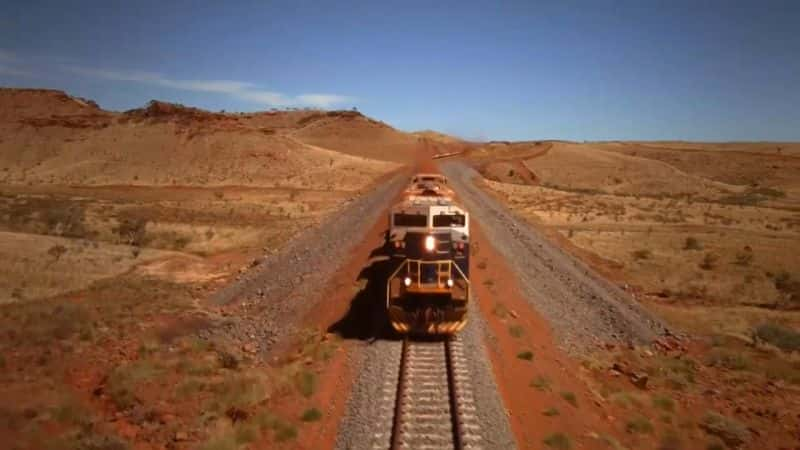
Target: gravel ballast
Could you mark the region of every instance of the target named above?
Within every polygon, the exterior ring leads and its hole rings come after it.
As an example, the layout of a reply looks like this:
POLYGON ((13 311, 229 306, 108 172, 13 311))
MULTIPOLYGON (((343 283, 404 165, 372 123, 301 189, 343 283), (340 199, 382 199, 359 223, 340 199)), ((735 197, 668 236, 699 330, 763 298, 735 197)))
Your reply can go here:
POLYGON ((626 292, 597 274, 585 264, 561 249, 475 184, 481 175, 460 161, 448 161, 439 166, 448 177, 459 198, 471 215, 471 221, 479 223, 492 244, 506 259, 520 283, 523 295, 550 323, 561 345, 572 353, 584 353, 596 349, 600 345, 610 342, 620 342, 636 344, 649 342, 668 331, 663 323, 649 313, 626 292))
POLYGON ((255 347, 253 351, 268 352, 277 341, 298 332, 296 322, 324 299, 326 286, 341 265, 346 263, 355 245, 363 239, 363 233, 378 219, 406 181, 406 174, 399 174, 378 185, 367 193, 353 200, 326 218, 320 226, 303 231, 277 253, 266 257, 256 266, 244 273, 239 279, 216 292, 211 296, 210 302, 217 305, 235 304, 244 310, 231 315, 223 324, 208 332, 228 338, 236 342, 246 342, 255 347))
MULTIPOLYGON (((376 450, 389 448, 393 420, 402 344, 399 340, 376 340, 369 343, 363 343, 351 353, 351 363, 357 375, 348 401, 346 414, 340 425, 335 448, 342 450, 376 450)), ((488 329, 476 305, 469 312, 469 322, 458 336, 467 357, 467 367, 471 393, 478 407, 474 413, 480 426, 480 449, 508 449, 517 448, 492 371, 491 363, 484 344, 488 329)))

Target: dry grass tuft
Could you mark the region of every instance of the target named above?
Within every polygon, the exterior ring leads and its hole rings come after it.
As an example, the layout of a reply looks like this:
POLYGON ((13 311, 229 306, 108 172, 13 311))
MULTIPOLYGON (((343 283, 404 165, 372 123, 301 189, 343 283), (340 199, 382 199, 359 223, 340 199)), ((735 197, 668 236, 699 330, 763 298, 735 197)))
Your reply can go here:
POLYGON ((573 447, 570 438, 566 434, 562 433, 555 433, 547 436, 542 442, 549 448, 560 450, 571 450, 573 447))
POLYGON ((316 408, 309 408, 303 412, 302 417, 301 415, 301 420, 305 422, 312 422, 320 420, 322 417, 322 413, 316 408))
POLYGON ((775 323, 764 323, 756 328, 754 332, 754 339, 757 341, 762 341, 775 346, 785 351, 791 352, 800 350, 800 333, 789 328, 775 323))
POLYGON ((709 411, 703 418, 699 426, 709 434, 717 437, 723 441, 728 447, 736 448, 748 441, 750 437, 750 433, 746 426, 734 419, 723 415, 714 411, 709 411))
POLYGON ((527 361, 532 361, 534 357, 534 355, 532 351, 526 350, 527 351, 522 351, 517 354, 517 358, 520 359, 527 361))
POLYGON ((654 428, 652 424, 649 419, 643 416, 639 416, 630 420, 626 424, 626 429, 629 433, 640 434, 649 434, 653 432, 654 428))
POLYGON ((551 381, 547 378, 543 376, 538 376, 532 380, 529 384, 530 387, 533 387, 540 391, 550 391, 551 387, 551 381))
POLYGON ((574 407, 578 406, 576 395, 572 392, 568 391, 560 392, 560 396, 566 401, 574 407))

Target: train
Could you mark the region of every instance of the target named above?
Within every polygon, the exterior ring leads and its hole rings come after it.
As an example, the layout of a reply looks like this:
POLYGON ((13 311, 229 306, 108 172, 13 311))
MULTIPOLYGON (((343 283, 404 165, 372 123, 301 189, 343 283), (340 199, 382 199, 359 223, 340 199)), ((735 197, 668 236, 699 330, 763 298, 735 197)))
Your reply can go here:
POLYGON ((402 199, 390 209, 389 226, 386 243, 388 247, 392 265, 386 288, 386 306, 388 318, 394 330, 405 335, 452 335, 461 330, 466 324, 467 307, 470 297, 469 265, 470 251, 469 228, 469 213, 454 200, 454 193, 444 175, 431 173, 421 173, 413 176, 402 195, 402 199))

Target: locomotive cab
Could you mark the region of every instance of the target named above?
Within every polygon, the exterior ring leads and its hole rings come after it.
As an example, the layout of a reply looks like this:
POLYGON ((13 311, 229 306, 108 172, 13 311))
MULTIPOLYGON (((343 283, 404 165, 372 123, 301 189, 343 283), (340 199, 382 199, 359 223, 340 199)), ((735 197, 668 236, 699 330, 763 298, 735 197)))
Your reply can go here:
POLYGON ((394 207, 391 212, 388 239, 394 269, 387 282, 387 308, 389 318, 394 329, 401 333, 424 334, 452 334, 464 327, 470 288, 469 277, 469 214, 447 197, 428 194, 423 191, 420 195, 413 195, 394 207))

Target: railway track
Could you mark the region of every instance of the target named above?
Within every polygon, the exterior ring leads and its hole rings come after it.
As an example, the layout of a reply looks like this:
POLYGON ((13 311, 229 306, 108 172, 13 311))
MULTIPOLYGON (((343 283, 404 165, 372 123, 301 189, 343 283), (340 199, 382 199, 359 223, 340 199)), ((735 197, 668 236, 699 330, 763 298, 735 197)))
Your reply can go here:
POLYGON ((390 448, 394 450, 407 449, 433 450, 444 449, 467 449, 474 450, 482 448, 480 429, 476 413, 476 407, 462 346, 455 337, 445 341, 427 342, 417 342, 406 339, 403 343, 397 386, 390 448))

